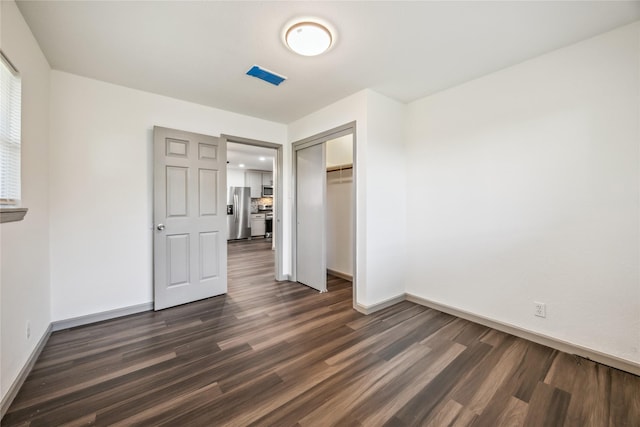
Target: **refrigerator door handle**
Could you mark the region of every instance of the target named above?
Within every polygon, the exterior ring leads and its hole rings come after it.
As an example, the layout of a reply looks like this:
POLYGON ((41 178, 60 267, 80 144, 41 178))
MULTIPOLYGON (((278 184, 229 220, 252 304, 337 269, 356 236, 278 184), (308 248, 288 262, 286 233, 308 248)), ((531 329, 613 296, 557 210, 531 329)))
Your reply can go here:
POLYGON ((237 222, 238 208, 239 201, 238 200, 238 195, 236 194, 234 194, 234 208, 235 206, 234 213, 234 218, 235 222, 237 222))

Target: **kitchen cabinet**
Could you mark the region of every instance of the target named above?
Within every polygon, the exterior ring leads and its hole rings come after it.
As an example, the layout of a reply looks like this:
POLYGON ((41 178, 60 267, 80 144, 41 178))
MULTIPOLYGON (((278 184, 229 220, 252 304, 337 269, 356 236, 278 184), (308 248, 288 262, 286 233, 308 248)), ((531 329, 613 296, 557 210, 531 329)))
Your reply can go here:
POLYGON ((258 171, 245 171, 245 185, 251 189, 251 198, 258 198, 262 197, 262 172, 258 171))
POLYGON ((262 197, 262 186, 273 186, 273 172, 251 170, 245 172, 245 185, 251 188, 251 198, 258 198, 262 197))
POLYGON ((266 215, 263 213, 256 214, 251 214, 251 237, 264 236, 266 233, 266 215))
POLYGON ((273 173, 271 172, 262 172, 262 185, 265 186, 273 186, 273 173))

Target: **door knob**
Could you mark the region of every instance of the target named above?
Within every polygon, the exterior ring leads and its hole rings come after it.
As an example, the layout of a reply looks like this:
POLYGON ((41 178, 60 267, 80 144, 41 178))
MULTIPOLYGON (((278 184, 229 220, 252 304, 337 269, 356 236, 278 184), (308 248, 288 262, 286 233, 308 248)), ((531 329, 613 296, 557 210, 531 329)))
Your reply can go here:
POLYGON ((165 225, 161 223, 157 225, 157 230, 161 231, 165 229, 165 225))

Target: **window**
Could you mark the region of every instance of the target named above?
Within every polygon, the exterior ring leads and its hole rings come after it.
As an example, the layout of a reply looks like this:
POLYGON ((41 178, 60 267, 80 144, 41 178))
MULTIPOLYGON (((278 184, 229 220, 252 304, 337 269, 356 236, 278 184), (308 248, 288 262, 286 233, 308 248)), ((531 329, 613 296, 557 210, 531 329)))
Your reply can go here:
POLYGON ((0 50, 0 223, 16 221, 21 221, 27 213, 27 208, 18 207, 21 196, 21 172, 20 168, 21 162, 21 79, 16 69, 0 50))
POLYGON ((1 51, 0 54, 0 170, 0 204, 7 205, 16 205, 21 197, 20 169, 21 133, 21 81, 17 71, 1 51))

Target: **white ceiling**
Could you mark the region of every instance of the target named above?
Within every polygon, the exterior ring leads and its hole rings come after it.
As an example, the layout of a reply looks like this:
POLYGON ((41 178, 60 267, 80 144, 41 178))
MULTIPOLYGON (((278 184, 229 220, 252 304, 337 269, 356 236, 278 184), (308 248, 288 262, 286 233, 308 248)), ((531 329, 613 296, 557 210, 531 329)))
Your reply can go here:
POLYGON ((249 169, 271 171, 273 170, 273 163, 275 158, 276 150, 274 149, 260 147, 237 143, 229 142, 227 144, 227 155, 228 167, 232 169, 249 169), (240 168, 239 164, 244 164, 244 166, 240 168))
POLYGON ((19 0, 17 4, 53 68, 84 76, 283 123, 288 123, 364 88, 369 88, 403 102, 408 102, 631 22, 640 19, 640 2, 527 1, 468 2, 440 1, 315 2, 297 1, 48 1, 19 0), (289 51, 281 42, 281 32, 287 21, 300 16, 314 16, 330 21, 337 31, 335 45, 327 54, 317 57, 300 57, 289 51), (254 63, 290 78, 277 87, 244 74, 254 63))

